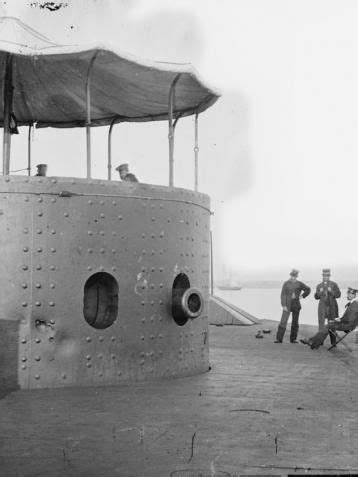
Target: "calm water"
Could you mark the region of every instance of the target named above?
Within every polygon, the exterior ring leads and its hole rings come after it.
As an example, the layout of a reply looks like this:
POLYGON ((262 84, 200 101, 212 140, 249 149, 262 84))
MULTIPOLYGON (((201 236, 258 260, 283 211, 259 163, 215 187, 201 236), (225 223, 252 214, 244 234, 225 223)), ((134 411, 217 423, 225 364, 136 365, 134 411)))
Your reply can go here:
MULTIPOLYGON (((244 288, 240 290, 224 290, 214 289, 214 294, 228 301, 260 319, 280 320, 282 310, 280 300, 281 288, 244 288)), ((318 305, 318 301, 314 299, 312 292, 309 296, 301 301, 302 309, 300 315, 300 323, 318 325, 317 311, 318 305)), ((345 292, 342 292, 343 297, 338 300, 339 312, 341 317, 344 311, 344 306, 347 301, 345 292)))

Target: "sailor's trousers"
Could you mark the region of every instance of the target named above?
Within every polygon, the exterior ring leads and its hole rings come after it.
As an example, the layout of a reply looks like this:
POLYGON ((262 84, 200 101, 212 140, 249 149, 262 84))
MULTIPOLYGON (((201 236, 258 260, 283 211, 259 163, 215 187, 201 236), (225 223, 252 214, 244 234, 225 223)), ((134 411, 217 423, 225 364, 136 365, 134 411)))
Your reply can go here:
POLYGON ((286 329, 290 313, 292 313, 292 317, 290 337, 290 342, 296 341, 299 328, 299 319, 300 309, 295 308, 289 311, 283 310, 280 322, 278 328, 276 336, 276 340, 282 342, 286 329))
POLYGON ((348 323, 337 322, 335 323, 331 323, 328 325, 324 325, 322 329, 321 329, 313 336, 308 340, 310 344, 314 347, 318 347, 322 345, 329 334, 331 343, 333 345, 337 344, 336 343, 336 338, 333 334, 329 333, 329 330, 336 331, 343 331, 348 332, 352 330, 352 325, 348 323))

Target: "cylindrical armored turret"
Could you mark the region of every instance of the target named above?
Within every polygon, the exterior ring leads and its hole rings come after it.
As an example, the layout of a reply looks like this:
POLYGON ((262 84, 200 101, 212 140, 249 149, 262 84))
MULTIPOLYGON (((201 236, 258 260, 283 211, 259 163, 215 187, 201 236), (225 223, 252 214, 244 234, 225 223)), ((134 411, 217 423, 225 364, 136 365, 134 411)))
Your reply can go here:
POLYGON ((4 103, 0 113, 0 124, 3 128, 3 175, 0 181, 0 239, 2 255, 0 281, 0 377, 0 383, 28 388, 74 385, 113 384, 123 381, 151 379, 168 376, 182 376, 206 371, 208 367, 208 312, 210 255, 209 226, 209 197, 197 192, 174 188, 174 134, 179 118, 195 115, 196 187, 197 183, 197 116, 218 100, 218 94, 200 81, 190 65, 141 61, 99 44, 86 47, 57 45, 9 16, 14 38, 7 37, 0 49, 0 62, 3 66, 2 86, 4 103), (51 127, 62 128, 83 127, 86 131, 86 179, 46 177, 47 164, 39 164, 36 177, 10 176, 11 136, 18 127, 29 126, 27 172, 31 173, 31 128, 51 127), (111 134, 115 123, 157 121, 168 120, 169 158, 169 187, 140 184, 122 163, 121 183, 111 181, 111 134), (92 180, 91 127, 108 125, 108 181, 92 180), (18 41, 25 30, 26 42, 18 41))
POLYGON ((141 184, 92 180, 43 177, 0 177, 0 231, 2 272, 0 276, 0 299, 1 353, 5 366, 1 366, 2 380, 9 380, 23 388, 75 385, 113 384, 125 381, 188 375, 206 371, 208 367, 208 309, 210 253, 209 232, 209 200, 206 195, 186 190, 141 184))

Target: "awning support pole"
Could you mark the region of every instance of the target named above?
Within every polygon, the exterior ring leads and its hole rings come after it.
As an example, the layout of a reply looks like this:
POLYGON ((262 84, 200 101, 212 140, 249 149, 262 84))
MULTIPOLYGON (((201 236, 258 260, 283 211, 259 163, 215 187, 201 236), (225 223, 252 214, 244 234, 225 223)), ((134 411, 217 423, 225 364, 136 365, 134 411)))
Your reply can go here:
POLYGON ((13 94, 12 75, 12 61, 13 57, 9 52, 6 56, 6 66, 4 82, 4 98, 3 96, 4 104, 3 127, 3 175, 9 175, 10 163, 11 138, 10 127, 10 120, 12 109, 13 94))
POLYGON ((198 137, 198 112, 195 116, 195 144, 194 148, 195 160, 195 186, 194 190, 197 191, 198 191, 198 156, 199 152, 198 137))
POLYGON ((114 119, 111 123, 108 134, 108 176, 108 180, 111 180, 112 160, 111 147, 112 130, 116 120, 114 119))
POLYGON ((88 67, 86 82, 86 135, 87 157, 87 179, 91 179, 91 120, 91 101, 90 80, 90 76, 91 70, 95 60, 98 53, 98 49, 92 57, 88 67))
POLYGON ((28 170, 28 176, 32 175, 31 174, 31 132, 33 125, 31 124, 29 125, 28 134, 28 170))
POLYGON ((179 73, 174 79, 171 85, 169 93, 169 106, 168 110, 169 130, 168 138, 169 140, 169 186, 173 188, 174 182, 174 134, 175 126, 173 123, 174 101, 175 91, 175 87, 180 77, 179 73))
POLYGON ((90 126, 87 122, 86 127, 86 138, 87 158, 87 171, 86 175, 87 179, 90 179, 91 177, 91 139, 90 130, 90 126))

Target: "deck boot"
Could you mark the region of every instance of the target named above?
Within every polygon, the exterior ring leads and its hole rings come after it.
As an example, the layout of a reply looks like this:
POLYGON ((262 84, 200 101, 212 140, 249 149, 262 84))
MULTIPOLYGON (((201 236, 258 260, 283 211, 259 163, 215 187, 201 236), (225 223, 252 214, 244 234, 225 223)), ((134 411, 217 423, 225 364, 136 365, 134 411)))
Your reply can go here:
POLYGON ((286 328, 281 325, 279 325, 277 330, 276 337, 276 341, 278 342, 282 342, 283 340, 284 335, 286 330, 286 328))
POLYGON ((292 343, 296 342, 297 344, 297 336, 299 327, 297 326, 295 326, 292 322, 291 329, 290 338, 290 342, 292 343))

